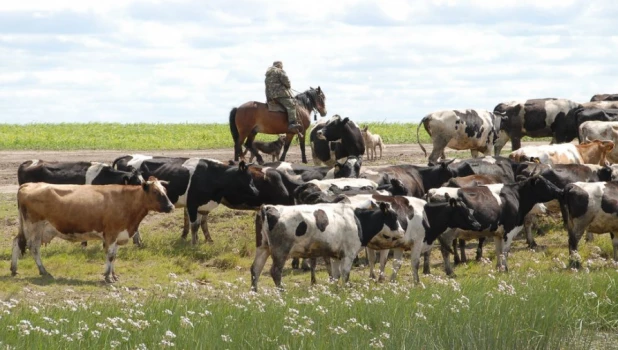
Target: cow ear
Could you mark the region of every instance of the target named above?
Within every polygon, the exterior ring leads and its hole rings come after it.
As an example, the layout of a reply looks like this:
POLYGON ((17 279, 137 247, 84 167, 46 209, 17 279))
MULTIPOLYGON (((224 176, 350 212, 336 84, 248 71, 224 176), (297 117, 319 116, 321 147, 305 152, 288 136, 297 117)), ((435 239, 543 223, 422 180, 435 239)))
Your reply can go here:
POLYGON ((248 170, 248 168, 245 162, 246 161, 241 161, 239 164, 238 169, 242 172, 247 172, 248 170))
POLYGON ((318 86, 317 91, 320 92, 321 92, 321 88, 322 87, 318 86))
POLYGON ((229 166, 233 166, 235 165, 235 161, 230 159, 229 161, 228 159, 228 164, 229 166))
POLYGON ((142 182, 142 187, 145 192, 148 192, 150 187, 150 182, 144 182, 143 184, 142 182))
POLYGON ((122 177, 124 178, 123 179, 124 185, 128 185, 130 180, 130 177, 126 175, 122 177))
POLYGON ((343 119, 342 122, 344 124, 348 122, 349 120, 349 118, 347 117, 343 119))
POLYGON ((380 210, 384 213, 385 213, 390 209, 390 205, 388 203, 384 202, 380 202, 379 205, 380 210))
POLYGON ((457 205, 457 199, 455 198, 450 198, 449 200, 448 198, 449 204, 452 207, 456 207, 457 205))
POLYGON ((340 169, 342 166, 343 165, 338 162, 334 164, 335 171, 341 170, 340 169))
POLYGON ((451 199, 450 195, 448 193, 445 193, 444 197, 445 195, 445 200, 448 201, 451 199))

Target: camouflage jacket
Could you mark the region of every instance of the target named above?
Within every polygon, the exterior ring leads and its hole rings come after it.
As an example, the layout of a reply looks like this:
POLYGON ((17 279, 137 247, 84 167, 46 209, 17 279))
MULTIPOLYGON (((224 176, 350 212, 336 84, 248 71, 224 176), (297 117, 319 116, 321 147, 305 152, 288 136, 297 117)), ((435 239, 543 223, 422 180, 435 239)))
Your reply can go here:
POLYGON ((270 66, 265 75, 265 88, 266 96, 267 100, 270 100, 282 97, 294 97, 290 89, 291 87, 290 81, 287 75, 283 69, 278 68, 274 66, 270 66))

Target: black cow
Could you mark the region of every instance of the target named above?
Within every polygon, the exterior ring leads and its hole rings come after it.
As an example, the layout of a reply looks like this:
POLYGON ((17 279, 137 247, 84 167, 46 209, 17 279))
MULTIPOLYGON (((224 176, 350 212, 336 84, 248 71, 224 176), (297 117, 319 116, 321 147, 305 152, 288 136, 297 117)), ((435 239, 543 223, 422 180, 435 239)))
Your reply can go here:
MULTIPOLYGON (((578 103, 565 99, 545 98, 543 99, 532 99, 524 102, 520 101, 515 101, 498 104, 494 109, 494 113, 502 116, 500 127, 500 134, 495 144, 495 155, 499 155, 506 142, 510 139, 512 143, 512 150, 518 150, 521 146, 521 139, 523 136, 538 137, 554 137, 554 128, 556 118, 561 115, 567 115, 569 111, 582 106, 578 103)), ((556 141, 552 139, 552 144, 556 141)))
MULTIPOLYGON (((497 264, 498 268, 508 269, 506 258, 514 237, 523 229, 525 217, 537 203, 543 203, 562 197, 562 190, 541 176, 534 176, 522 181, 511 184, 499 184, 458 189, 456 198, 446 198, 447 202, 454 199, 460 200, 473 211, 473 216, 481 225, 483 229, 471 231, 478 231, 480 235, 495 237, 497 264), (496 233, 500 227, 504 230, 503 234, 496 233)), ((446 273, 452 274, 449 258, 449 252, 442 247, 446 273)), ((451 229, 445 233, 443 239, 450 242, 457 234, 456 229, 451 229)), ((427 244, 431 245, 439 235, 427 236, 427 244)), ((471 230, 468 228, 460 227, 460 229, 471 230)))
POLYGON ((618 121, 618 109, 587 108, 582 107, 571 110, 567 115, 556 117, 556 122, 554 126, 554 132, 557 144, 558 143, 570 142, 577 137, 581 144, 583 140, 582 140, 579 134, 579 126, 586 121, 618 121))
POLYGON ((590 102, 601 101, 618 101, 618 94, 595 94, 590 100, 590 102))
MULTIPOLYGON (((197 244, 197 232, 201 224, 206 241, 212 241, 206 222, 201 220, 200 214, 206 215, 217 207, 223 200, 232 205, 241 205, 255 199, 259 195, 247 166, 244 162, 240 162, 238 167, 229 166, 215 160, 195 158, 156 157, 140 155, 129 155, 115 159, 113 164, 114 168, 127 170, 139 169, 145 177, 153 176, 169 182, 167 194, 172 203, 177 207, 186 207, 192 235, 192 243, 197 244)), ((186 238, 188 233, 185 228, 181 237, 186 238)))
POLYGON ((328 166, 334 166, 336 160, 346 157, 353 156, 360 158, 364 155, 365 149, 365 144, 359 127, 347 117, 342 119, 339 115, 334 115, 329 121, 317 124, 310 133, 310 140, 312 151, 313 160, 316 165, 324 164, 328 166))

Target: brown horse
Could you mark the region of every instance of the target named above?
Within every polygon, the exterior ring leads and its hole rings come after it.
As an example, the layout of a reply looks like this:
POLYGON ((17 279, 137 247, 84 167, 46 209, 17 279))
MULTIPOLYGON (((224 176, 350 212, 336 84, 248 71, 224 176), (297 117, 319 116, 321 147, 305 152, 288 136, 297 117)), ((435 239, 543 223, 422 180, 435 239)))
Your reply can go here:
MULTIPOLYGON (((295 134, 288 132, 288 121, 286 112, 271 112, 265 103, 250 101, 230 111, 229 121, 230 129, 234 142, 234 160, 237 161, 242 157, 242 145, 245 141, 245 146, 250 149, 252 153, 256 155, 259 164, 263 164, 263 160, 259 153, 254 150, 252 143, 257 133, 274 134, 286 134, 283 153, 281 154, 280 161, 284 161, 291 142, 295 134)), ((327 113, 325 105, 325 96, 319 85, 317 89, 312 88, 295 96, 296 103, 297 118, 302 126, 298 133, 303 164, 307 162, 305 151, 305 134, 310 125, 310 114, 313 110, 317 110, 324 117, 327 113)))

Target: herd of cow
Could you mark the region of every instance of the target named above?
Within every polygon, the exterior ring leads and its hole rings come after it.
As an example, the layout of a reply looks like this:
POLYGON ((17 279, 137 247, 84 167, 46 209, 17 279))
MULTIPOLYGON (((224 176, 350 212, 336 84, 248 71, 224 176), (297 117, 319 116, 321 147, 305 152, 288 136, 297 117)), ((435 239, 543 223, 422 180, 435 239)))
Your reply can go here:
POLYGON ((118 279, 113 265, 118 247, 131 239, 140 246, 139 224, 149 211, 170 212, 175 207, 185 208, 185 217, 182 238, 191 233, 192 243, 197 244, 200 226, 207 241, 212 241, 207 223, 208 214, 220 204, 239 210, 257 210, 255 218, 256 254, 251 270, 252 288, 257 291, 258 280, 268 257, 272 257, 271 275, 277 287, 281 287, 282 269, 287 258, 308 258, 312 284, 315 280, 316 258, 325 258, 331 278, 347 280, 354 260, 361 249, 366 248, 371 277, 375 278, 374 268, 377 250, 380 257, 379 280, 383 279, 388 250, 394 250, 392 281, 396 278, 405 251, 410 250, 414 279, 418 281, 421 256, 425 256, 424 273, 429 273, 428 254, 434 242, 438 242, 447 274, 451 275, 450 253, 455 254, 455 263, 467 260, 461 241, 479 238, 477 259, 481 257, 484 238, 494 237, 498 269, 508 270, 506 258, 514 237, 524 230, 529 246, 535 246, 532 232, 538 215, 549 211, 560 211, 567 233, 572 266, 578 267, 577 245, 586 230, 591 233, 611 233, 614 250, 614 260, 618 260, 618 238, 612 232, 618 230, 618 181, 618 166, 612 166, 613 134, 596 130, 599 137, 591 137, 585 126, 593 120, 608 123, 618 110, 601 108, 600 101, 594 106, 555 99, 542 99, 498 105, 494 113, 472 110, 431 113, 422 122, 432 138, 434 147, 427 166, 412 165, 362 166, 365 147, 360 128, 353 121, 336 115, 317 124, 310 135, 314 161, 328 166, 314 166, 277 162, 259 165, 208 159, 131 155, 119 157, 111 163, 25 161, 18 168, 19 231, 13 242, 11 273, 16 275, 18 258, 29 248, 42 275, 49 275, 40 259, 40 246, 56 237, 84 244, 89 240, 103 240, 106 254, 105 280, 112 283, 118 279), (582 143, 519 147, 519 139, 523 136, 551 136, 556 143, 579 137, 582 143), (471 149, 474 158, 446 161, 443 150, 446 146, 457 149, 471 149), (490 153, 503 147, 509 138, 516 149, 509 157, 491 156, 477 158, 477 152, 490 153), (457 254, 457 238, 462 255, 457 254))

